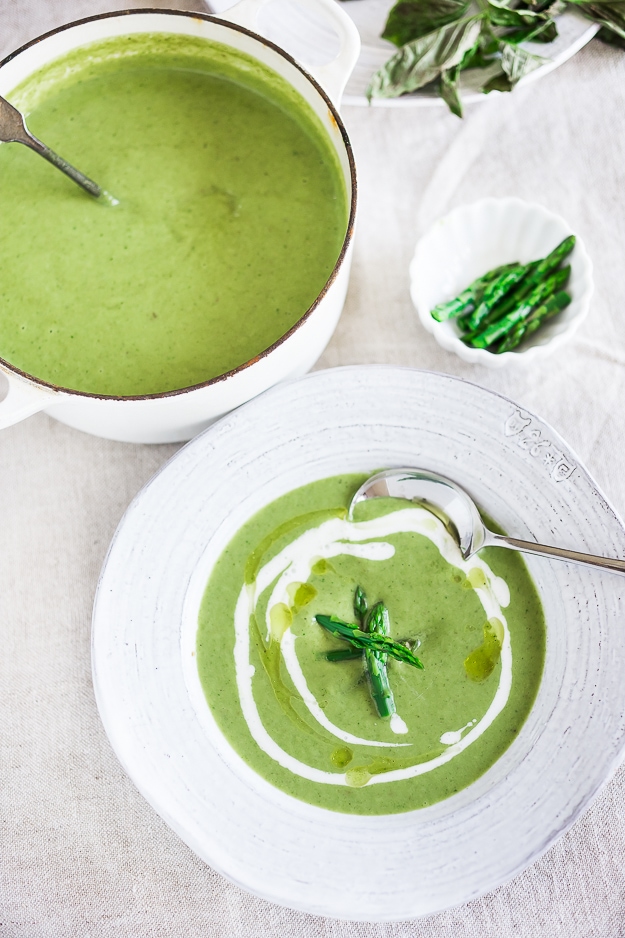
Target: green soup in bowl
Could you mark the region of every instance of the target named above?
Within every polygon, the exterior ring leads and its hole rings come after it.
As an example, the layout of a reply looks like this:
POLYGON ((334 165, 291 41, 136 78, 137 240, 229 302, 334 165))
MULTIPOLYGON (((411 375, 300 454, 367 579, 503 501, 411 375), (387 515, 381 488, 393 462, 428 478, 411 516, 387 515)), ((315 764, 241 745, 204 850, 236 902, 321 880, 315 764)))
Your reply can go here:
POLYGON ((292 329, 323 291, 334 270, 346 236, 349 211, 343 172, 318 116, 286 80, 247 54, 207 39, 161 33, 142 33, 103 39, 67 53, 30 75, 10 95, 11 102, 26 113, 31 131, 99 182, 114 198, 94 201, 29 150, 16 144, 0 146, 0 357, 18 370, 50 385, 98 395, 125 397, 159 394, 206 383, 251 361, 292 329))
POLYGON ((358 507, 353 522, 345 518, 352 497, 365 477, 348 475, 328 478, 287 493, 251 518, 234 536, 214 566, 200 610, 196 657, 201 681, 216 722, 237 752, 263 777, 286 792, 312 804, 345 813, 390 814, 426 807, 458 792, 486 772, 515 739, 534 702, 543 671, 545 624, 540 600, 521 555, 490 548, 465 562, 443 522, 425 509, 396 499, 380 499, 358 507), (387 654, 372 662, 364 652, 321 626, 324 617, 336 617, 371 634, 371 618, 366 614, 381 600, 387 609, 387 636, 419 658, 423 670, 387 654), (380 707, 378 693, 380 664, 392 706, 380 707))

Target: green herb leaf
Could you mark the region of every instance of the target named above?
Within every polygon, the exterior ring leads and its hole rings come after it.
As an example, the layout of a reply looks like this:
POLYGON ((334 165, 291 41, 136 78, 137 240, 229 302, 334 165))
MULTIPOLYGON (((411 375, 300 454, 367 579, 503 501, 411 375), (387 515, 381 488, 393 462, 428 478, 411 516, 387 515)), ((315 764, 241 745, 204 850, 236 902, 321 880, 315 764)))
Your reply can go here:
POLYGON ((448 106, 450 111, 458 117, 462 119, 463 113, 462 106, 457 85, 458 73, 458 67, 443 71, 440 76, 439 93, 442 98, 448 106))
POLYGON ((489 24, 488 20, 484 18, 481 24, 480 34, 477 41, 472 49, 468 50, 463 57, 459 66, 460 71, 471 68, 483 68, 491 66, 496 58, 499 54, 499 40, 494 34, 489 24))
POLYGON ((543 24, 549 18, 548 14, 540 13, 527 9, 518 8, 514 9, 510 8, 506 3, 499 0, 487 0, 487 10, 489 19, 492 24, 496 26, 515 28, 531 27, 535 27, 539 24, 543 24))
POLYGON ((620 0, 613 0, 613 2, 595 3, 579 2, 579 0, 568 0, 588 18, 593 21, 599 23, 606 29, 622 39, 625 39, 625 4, 620 0))
POLYGON ((625 38, 607 27, 602 26, 596 34, 597 39, 606 44, 620 48, 625 49, 625 38))
POLYGON ((493 91, 508 92, 512 91, 513 87, 506 73, 502 70, 493 76, 483 85, 481 90, 485 95, 493 91))
POLYGON ((551 19, 534 27, 515 30, 506 34, 505 38, 507 43, 517 44, 521 42, 535 42, 548 43, 554 41, 558 36, 557 27, 555 21, 551 19))
POLYGON ((461 18, 465 15, 471 0, 400 0, 391 9, 383 32, 381 37, 400 47, 429 33, 461 18))
POLYGON ((502 50, 501 65, 502 69, 508 78, 512 88, 525 76, 545 63, 546 60, 539 56, 533 55, 522 48, 508 43, 503 39, 501 48, 502 50))
POLYGON ((547 1, 536 4, 526 0, 526 5, 530 5, 536 12, 542 12, 548 14, 551 18, 558 16, 565 11, 567 4, 566 0, 553 0, 553 2, 547 1))
POLYGON ((417 90, 440 76, 443 71, 450 69, 459 64, 466 53, 473 48, 480 34, 481 24, 481 16, 472 16, 443 27, 421 38, 407 44, 374 74, 367 92, 368 97, 392 98, 417 90))

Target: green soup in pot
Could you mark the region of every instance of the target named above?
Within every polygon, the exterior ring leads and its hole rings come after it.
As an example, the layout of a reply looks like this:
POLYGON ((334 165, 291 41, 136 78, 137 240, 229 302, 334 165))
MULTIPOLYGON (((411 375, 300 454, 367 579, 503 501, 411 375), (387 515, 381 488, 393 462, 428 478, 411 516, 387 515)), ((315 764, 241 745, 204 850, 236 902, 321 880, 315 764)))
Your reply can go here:
POLYGON ((128 396, 159 393, 200 384, 250 361, 284 335, 304 314, 324 288, 337 262, 346 233, 348 206, 342 170, 321 122, 295 89, 260 62, 219 43, 168 34, 138 34, 103 41, 74 51, 34 74, 8 97, 26 113, 30 130, 109 191, 119 204, 91 198, 38 156, 19 144, 0 145, 0 359, 52 385, 101 395, 128 396))
POLYGON ((545 647, 545 624, 540 599, 520 554, 489 548, 465 563, 439 518, 406 502, 382 498, 359 506, 353 523, 346 520, 346 507, 364 477, 343 476, 326 479, 288 493, 259 512, 237 532, 213 568, 200 610, 197 644, 198 671, 206 698, 219 727, 236 751, 264 778, 291 795, 315 805, 346 813, 389 814, 425 807, 459 792, 484 773, 514 741, 533 704, 541 680, 545 647), (328 660, 335 652, 355 649, 320 627, 316 615, 331 615, 353 624, 355 620, 353 603, 356 586, 363 588, 370 605, 382 600, 388 609, 391 639, 405 643, 423 662, 424 671, 389 656, 386 668, 397 714, 383 720, 376 706, 366 662, 361 652, 346 660, 328 660))

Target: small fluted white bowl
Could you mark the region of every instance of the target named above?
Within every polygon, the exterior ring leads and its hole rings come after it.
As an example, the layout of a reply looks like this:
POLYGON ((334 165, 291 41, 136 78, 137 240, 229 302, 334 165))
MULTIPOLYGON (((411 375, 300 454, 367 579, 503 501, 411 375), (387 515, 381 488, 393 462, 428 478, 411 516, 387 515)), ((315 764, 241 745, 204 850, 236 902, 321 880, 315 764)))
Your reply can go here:
POLYGON ((454 320, 439 322, 433 319, 430 312, 433 307, 456 296, 477 277, 498 266, 516 261, 527 263, 545 256, 563 239, 574 232, 563 218, 540 205, 511 197, 502 199, 488 198, 457 208, 436 222, 418 242, 410 268, 411 296, 422 324, 443 348, 456 354, 467 363, 501 367, 514 361, 535 362, 556 350, 572 337, 588 313, 593 290, 592 262, 579 236, 567 261, 571 266, 571 276, 566 289, 572 297, 571 304, 514 350, 500 354, 467 346, 460 339, 460 331, 454 320))

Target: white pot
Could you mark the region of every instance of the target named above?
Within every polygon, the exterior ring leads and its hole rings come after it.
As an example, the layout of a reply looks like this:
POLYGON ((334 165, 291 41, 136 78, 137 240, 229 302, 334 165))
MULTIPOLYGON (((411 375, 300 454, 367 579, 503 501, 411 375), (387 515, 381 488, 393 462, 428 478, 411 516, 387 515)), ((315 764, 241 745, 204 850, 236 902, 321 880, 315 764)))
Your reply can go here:
POLYGON ((304 0, 305 4, 328 17, 340 39, 340 52, 332 62, 305 72, 286 52, 253 32, 259 10, 270 0, 241 0, 224 18, 170 11, 115 13, 96 16, 65 26, 33 41, 0 63, 0 95, 6 96, 27 77, 46 64, 80 46, 110 37, 147 32, 165 32, 200 37, 223 43, 256 58, 286 79, 315 111, 337 153, 342 168, 350 204, 350 217, 342 250, 328 282, 309 310, 286 334, 255 360, 204 384, 179 391, 130 398, 104 397, 50 386, 0 359, 0 375, 5 377, 9 388, 0 404, 0 428, 8 427, 40 410, 73 427, 102 437, 131 442, 169 442, 189 439, 224 414, 282 380, 304 374, 316 361, 333 333, 343 307, 348 283, 356 199, 356 177, 350 142, 336 108, 359 53, 360 41, 355 25, 334 0, 304 0))

